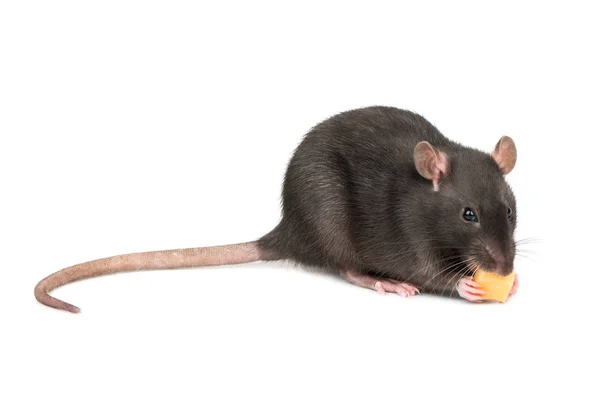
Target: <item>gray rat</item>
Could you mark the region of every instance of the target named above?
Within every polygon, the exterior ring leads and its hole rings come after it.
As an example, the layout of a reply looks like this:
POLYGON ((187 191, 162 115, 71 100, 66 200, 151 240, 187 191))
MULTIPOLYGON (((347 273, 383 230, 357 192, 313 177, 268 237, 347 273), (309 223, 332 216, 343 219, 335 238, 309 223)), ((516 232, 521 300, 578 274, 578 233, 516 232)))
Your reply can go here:
MULTIPOLYGON (((119 272, 244 263, 262 260, 290 260, 299 264, 336 272, 352 283, 384 293, 390 291, 406 297, 423 291, 449 296, 455 293, 470 301, 479 301, 484 293, 471 277, 478 268, 503 275, 512 273, 516 249, 514 234, 517 221, 516 197, 504 177, 516 164, 516 149, 513 139, 503 136, 490 153, 467 147, 446 138, 435 126, 416 113, 392 107, 375 106, 341 112, 319 123, 309 131, 294 152, 286 171, 283 185, 281 221, 273 230, 257 241, 230 245, 126 254, 83 263, 59 271, 40 281, 34 291, 36 299, 45 305, 77 313, 79 308, 48 295, 51 290, 73 281, 119 272)), ((510 296, 516 292, 516 281, 510 296)))

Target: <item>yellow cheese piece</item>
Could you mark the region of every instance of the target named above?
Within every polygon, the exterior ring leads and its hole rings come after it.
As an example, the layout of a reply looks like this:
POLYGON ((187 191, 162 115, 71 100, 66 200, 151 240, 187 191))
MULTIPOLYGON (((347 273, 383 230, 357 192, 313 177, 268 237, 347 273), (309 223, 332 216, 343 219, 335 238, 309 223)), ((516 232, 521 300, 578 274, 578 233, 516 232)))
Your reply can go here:
POLYGON ((501 302, 505 302, 507 299, 515 280, 515 272, 513 271, 510 275, 504 276, 489 272, 488 273, 480 269, 474 275, 473 279, 485 293, 483 297, 484 300, 495 300, 501 302))

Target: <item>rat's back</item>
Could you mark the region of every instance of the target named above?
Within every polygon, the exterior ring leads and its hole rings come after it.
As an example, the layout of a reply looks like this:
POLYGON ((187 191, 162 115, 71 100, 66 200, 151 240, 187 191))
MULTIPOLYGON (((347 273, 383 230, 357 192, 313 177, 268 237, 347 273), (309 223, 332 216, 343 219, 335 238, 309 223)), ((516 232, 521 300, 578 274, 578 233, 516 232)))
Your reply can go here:
MULTIPOLYGON (((276 228, 259 241, 262 246, 277 251, 281 256, 306 265, 337 269, 362 269, 368 261, 362 254, 362 245, 372 244, 371 236, 375 235, 381 240, 386 240, 386 233, 391 232, 389 209, 398 191, 409 186, 415 175, 413 156, 414 147, 419 141, 426 140, 440 148, 451 144, 434 126, 418 114, 396 108, 379 106, 357 109, 340 113, 320 123, 311 129, 296 149, 286 172, 283 188, 283 209, 282 220, 276 228)), ((389 238, 396 239, 398 235, 389 233, 389 238)))

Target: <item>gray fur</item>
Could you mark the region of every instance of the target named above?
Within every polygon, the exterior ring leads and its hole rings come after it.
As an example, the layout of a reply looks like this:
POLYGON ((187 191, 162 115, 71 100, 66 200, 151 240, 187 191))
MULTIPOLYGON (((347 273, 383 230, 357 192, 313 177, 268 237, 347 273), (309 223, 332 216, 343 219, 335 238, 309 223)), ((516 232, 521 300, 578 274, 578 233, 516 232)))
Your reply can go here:
POLYGON ((473 272, 460 262, 469 257, 484 269, 506 274, 512 271, 515 254, 514 235, 516 216, 515 198, 500 169, 489 153, 467 147, 448 139, 435 127, 420 115, 404 110, 388 107, 369 107, 340 113, 316 125, 305 137, 296 150, 289 164, 284 181, 282 199, 283 212, 281 221, 275 229, 259 240, 260 247, 276 252, 278 257, 292 260, 301 264, 336 270, 353 270, 412 283, 429 292, 451 293, 459 276, 473 272), (424 139, 448 156, 450 170, 441 178, 439 191, 434 191, 432 183, 417 172, 413 157, 415 145, 424 139), (465 207, 472 207, 479 216, 480 222, 476 224, 465 221, 462 216, 465 207), (511 219, 507 215, 508 206, 514 211, 511 219))

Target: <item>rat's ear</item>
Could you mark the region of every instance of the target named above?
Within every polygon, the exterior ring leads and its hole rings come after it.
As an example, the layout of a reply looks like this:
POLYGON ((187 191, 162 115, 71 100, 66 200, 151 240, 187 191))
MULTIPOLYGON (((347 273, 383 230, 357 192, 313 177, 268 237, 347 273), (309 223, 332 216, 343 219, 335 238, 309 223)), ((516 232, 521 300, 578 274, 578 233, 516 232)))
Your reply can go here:
POLYGON ((436 192, 439 188, 439 181, 442 175, 446 174, 448 167, 448 160, 446 154, 441 152, 427 141, 421 141, 415 146, 414 153, 414 160, 416 168, 420 175, 433 182, 433 187, 436 192))
POLYGON ((516 147, 514 142, 511 138, 507 136, 503 136, 498 142, 494 150, 491 155, 502 171, 504 175, 506 175, 511 172, 514 167, 516 163, 517 155, 516 147))

